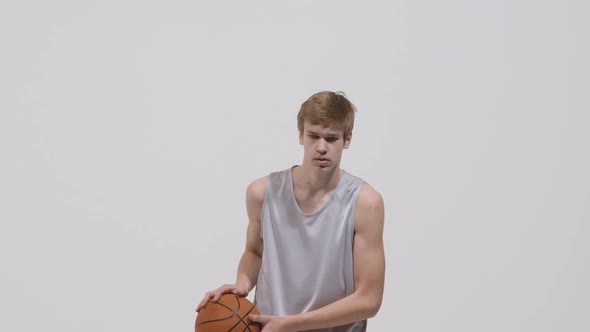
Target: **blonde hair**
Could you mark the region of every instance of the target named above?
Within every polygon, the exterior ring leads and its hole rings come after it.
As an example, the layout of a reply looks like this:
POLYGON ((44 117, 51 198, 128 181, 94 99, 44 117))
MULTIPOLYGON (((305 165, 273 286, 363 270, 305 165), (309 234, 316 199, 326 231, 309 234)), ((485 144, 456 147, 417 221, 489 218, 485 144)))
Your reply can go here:
POLYGON ((314 125, 331 126, 337 126, 343 130, 343 138, 346 139, 352 132, 354 125, 354 119, 356 108, 346 97, 343 92, 321 91, 311 96, 303 103, 297 116, 298 128, 300 133, 303 133, 304 126, 304 122, 307 121, 314 125))

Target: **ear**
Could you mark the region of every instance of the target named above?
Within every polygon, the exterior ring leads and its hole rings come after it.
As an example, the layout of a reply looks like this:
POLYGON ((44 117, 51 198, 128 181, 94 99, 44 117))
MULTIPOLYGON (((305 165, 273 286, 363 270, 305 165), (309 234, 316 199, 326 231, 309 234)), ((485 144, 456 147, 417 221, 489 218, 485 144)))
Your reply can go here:
POLYGON ((344 149, 348 149, 350 145, 352 138, 352 133, 350 133, 344 140, 344 149))
POLYGON ((302 145, 303 145, 303 133, 301 132, 299 132, 299 144, 302 145))

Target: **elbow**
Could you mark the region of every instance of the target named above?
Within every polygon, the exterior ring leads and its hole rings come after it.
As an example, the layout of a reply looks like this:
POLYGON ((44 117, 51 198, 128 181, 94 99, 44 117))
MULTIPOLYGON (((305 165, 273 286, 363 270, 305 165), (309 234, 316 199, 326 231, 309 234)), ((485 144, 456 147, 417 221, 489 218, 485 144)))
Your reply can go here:
POLYGON ((383 296, 383 287, 360 287, 354 292, 355 300, 358 304, 359 312, 362 312, 363 319, 366 319, 375 317, 381 308, 383 296))
POLYGON ((371 301, 373 302, 369 304, 367 310, 367 318, 372 318, 376 316, 381 306, 381 301, 371 301))
POLYGON ((382 301, 382 297, 380 296, 367 296, 364 301, 360 302, 364 303, 363 308, 364 315, 366 319, 375 317, 380 309, 382 301))

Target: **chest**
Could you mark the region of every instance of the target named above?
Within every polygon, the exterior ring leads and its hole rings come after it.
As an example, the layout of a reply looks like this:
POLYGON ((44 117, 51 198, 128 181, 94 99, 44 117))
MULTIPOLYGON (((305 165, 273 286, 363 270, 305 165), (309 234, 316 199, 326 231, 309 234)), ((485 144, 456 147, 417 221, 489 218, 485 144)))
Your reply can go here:
POLYGON ((317 211, 323 207, 329 201, 333 191, 322 193, 310 194, 303 191, 299 191, 295 188, 294 193, 295 199, 299 208, 302 212, 307 214, 311 214, 317 211))

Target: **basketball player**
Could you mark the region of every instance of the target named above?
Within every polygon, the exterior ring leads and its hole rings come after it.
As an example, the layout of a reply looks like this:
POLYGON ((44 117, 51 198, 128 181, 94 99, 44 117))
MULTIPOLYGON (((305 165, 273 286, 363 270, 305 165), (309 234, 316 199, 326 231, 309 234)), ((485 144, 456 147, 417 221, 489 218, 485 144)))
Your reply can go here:
POLYGON ((217 301, 223 293, 232 293, 245 296, 256 286, 255 303, 262 315, 250 315, 251 319, 262 324, 264 332, 284 332, 312 330, 326 332, 355 332, 366 331, 367 319, 374 316, 380 308, 384 285, 385 263, 383 242, 384 206, 381 195, 367 183, 340 168, 341 154, 351 143, 355 108, 343 94, 325 91, 313 95, 303 103, 298 115, 299 141, 304 151, 302 164, 255 180, 247 187, 246 198, 247 212, 249 220, 245 250, 239 263, 236 283, 224 285, 206 294, 197 308, 198 312, 209 300, 217 301))

